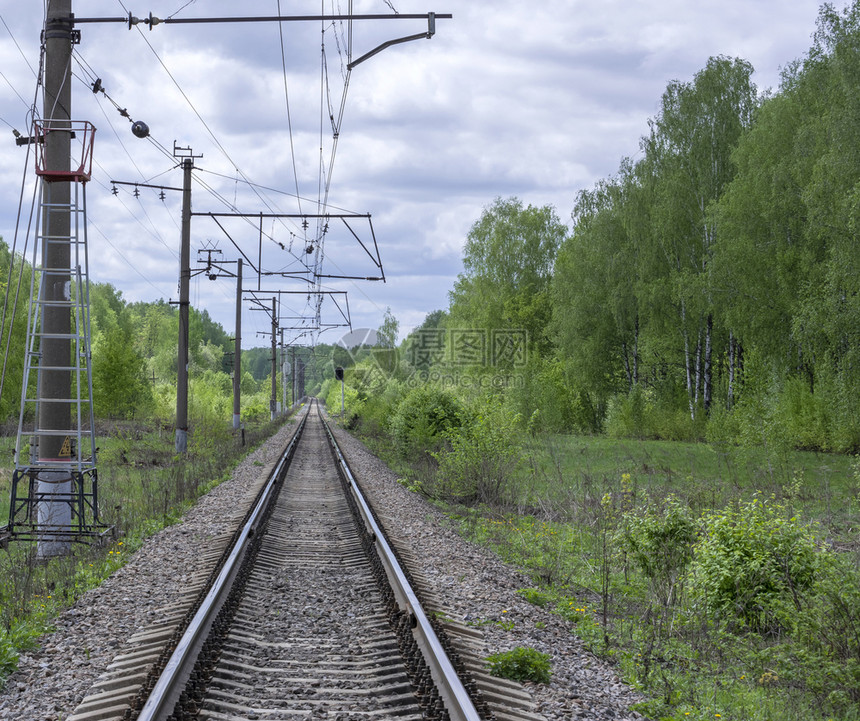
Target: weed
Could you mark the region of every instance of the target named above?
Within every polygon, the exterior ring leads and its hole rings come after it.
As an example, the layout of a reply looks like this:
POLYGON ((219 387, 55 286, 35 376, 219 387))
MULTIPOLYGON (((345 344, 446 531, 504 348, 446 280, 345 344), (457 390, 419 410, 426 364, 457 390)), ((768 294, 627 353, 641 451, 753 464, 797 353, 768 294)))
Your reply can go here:
POLYGON ((549 683, 551 678, 551 667, 550 656, 529 647, 518 647, 512 650, 491 655, 486 659, 491 674, 499 677, 521 682, 526 681, 532 681, 538 683, 549 683))
POLYGON ((525 600, 534 605, 541 607, 545 607, 551 600, 550 595, 546 592, 539 589, 531 588, 525 588, 517 591, 525 600))

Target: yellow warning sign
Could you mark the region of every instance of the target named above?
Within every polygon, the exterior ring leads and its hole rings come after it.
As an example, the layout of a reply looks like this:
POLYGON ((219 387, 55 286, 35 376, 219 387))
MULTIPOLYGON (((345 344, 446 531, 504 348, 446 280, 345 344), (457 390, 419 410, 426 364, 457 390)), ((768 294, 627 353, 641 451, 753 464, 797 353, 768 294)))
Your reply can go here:
POLYGON ((66 436, 64 440, 63 444, 59 453, 59 457, 64 458, 69 458, 72 456, 71 441, 69 436, 66 436))

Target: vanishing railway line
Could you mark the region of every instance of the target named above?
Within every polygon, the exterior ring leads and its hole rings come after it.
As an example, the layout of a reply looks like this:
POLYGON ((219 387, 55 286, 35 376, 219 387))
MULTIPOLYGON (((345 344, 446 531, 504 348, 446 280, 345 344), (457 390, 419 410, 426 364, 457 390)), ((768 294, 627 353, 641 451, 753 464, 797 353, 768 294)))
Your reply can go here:
POLYGON ((68 721, 188 719, 337 719, 345 721, 373 718, 412 719, 538 719, 525 693, 515 685, 485 676, 471 647, 476 631, 436 619, 437 613, 425 609, 410 578, 358 488, 314 402, 305 413, 281 460, 275 465, 235 534, 211 551, 211 571, 190 589, 185 603, 166 611, 161 625, 136 634, 68 721))

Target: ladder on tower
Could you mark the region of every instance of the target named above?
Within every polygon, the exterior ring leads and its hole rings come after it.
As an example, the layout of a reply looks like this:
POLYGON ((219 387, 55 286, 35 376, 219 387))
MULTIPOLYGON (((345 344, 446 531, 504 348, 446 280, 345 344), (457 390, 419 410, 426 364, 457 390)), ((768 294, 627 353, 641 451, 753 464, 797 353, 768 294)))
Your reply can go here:
POLYGON ((8 525, 3 530, 6 538, 37 541, 48 550, 43 555, 61 554, 70 541, 85 541, 104 534, 106 527, 99 519, 96 437, 94 424, 87 237, 86 184, 91 175, 92 145, 95 128, 87 121, 43 121, 36 124, 36 172, 42 184, 33 257, 26 352, 8 525), (54 172, 45 168, 43 147, 47 133, 68 132, 81 150, 79 167, 54 172), (47 416, 64 420, 43 426, 43 403, 66 409, 47 416), (44 390, 50 383, 72 391, 59 397, 44 390), (51 355, 65 360, 46 362, 44 350, 53 343, 58 350, 51 355), (38 262, 40 250, 42 259, 61 257, 68 260, 59 265, 38 262))

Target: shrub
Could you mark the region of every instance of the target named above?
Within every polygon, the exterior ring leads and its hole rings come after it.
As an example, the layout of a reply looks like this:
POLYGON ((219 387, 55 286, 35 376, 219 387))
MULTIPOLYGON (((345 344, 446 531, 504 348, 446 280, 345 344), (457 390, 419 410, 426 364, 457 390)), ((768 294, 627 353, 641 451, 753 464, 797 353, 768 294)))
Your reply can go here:
POLYGON ((618 394, 610 398, 607 407, 605 426, 607 435, 617 438, 628 437, 642 438, 646 436, 645 427, 645 415, 650 403, 645 392, 640 385, 636 385, 628 394, 618 394))
POLYGON ((692 518, 688 507, 681 503, 673 494, 666 499, 662 509, 657 509, 652 506, 640 511, 629 511, 625 513, 621 534, 622 545, 629 555, 631 560, 649 580, 654 591, 662 605, 671 605, 677 596, 678 584, 693 556, 693 549, 698 530, 697 522, 692 518))
POLYGON ((704 535, 694 548, 694 589, 704 603, 706 609, 721 620, 739 622, 756 631, 778 631, 791 625, 789 617, 807 605, 807 593, 813 585, 820 564, 817 546, 811 529, 794 518, 786 518, 780 506, 756 497, 736 511, 730 509, 703 515, 704 535))
POLYGON ((780 399, 778 411, 782 415, 788 438, 794 448, 806 450, 828 450, 828 430, 829 422, 827 410, 828 400, 822 397, 826 394, 820 393, 814 395, 807 379, 795 376, 786 380, 780 399))
POLYGON ((685 441, 696 441, 704 438, 706 415, 702 409, 697 412, 695 420, 691 416, 686 391, 681 385, 664 384, 656 387, 637 384, 627 394, 616 394, 608 400, 605 424, 607 435, 617 438, 645 438, 685 441))
POLYGON ((737 419, 732 411, 719 404, 712 406, 707 422, 706 431, 706 441, 719 451, 739 443, 740 431, 737 419))
POLYGON ((550 594, 543 590, 534 588, 524 588, 518 590, 518 593, 528 602, 539 607, 545 607, 550 603, 551 599, 550 594))
POLYGON ((391 416, 393 409, 389 401, 383 394, 370 394, 362 405, 361 414, 356 420, 353 426, 362 436, 379 436, 383 434, 387 419, 391 416))
POLYGON ((241 416, 242 420, 247 421, 263 422, 269 419, 271 414, 270 399, 262 392, 249 396, 243 396, 241 402, 241 416))
POLYGON ((332 416, 340 416, 342 403, 345 417, 344 422, 348 427, 355 422, 356 418, 362 411, 364 400, 357 389, 348 383, 341 386, 341 381, 329 384, 328 389, 323 385, 324 399, 327 411, 332 416))
POLYGON ((509 403, 525 418, 534 418, 533 429, 555 433, 574 431, 588 433, 599 431, 600 427, 598 415, 584 386, 565 366, 561 359, 535 359, 529 363, 528 367, 518 371, 523 383, 513 383, 506 393, 509 403))
POLYGON ((463 503, 483 503, 502 505, 510 496, 512 482, 515 478, 520 464, 520 440, 522 435, 519 428, 520 416, 506 409, 498 399, 488 398, 481 402, 470 423, 446 434, 451 448, 431 454, 439 463, 434 495, 446 500, 463 503))
POLYGON ((785 423, 785 415, 778 412, 779 396, 779 378, 777 372, 757 352, 751 351, 746 356, 744 371, 744 385, 737 404, 733 410, 734 421, 737 425, 739 444, 747 448, 762 447, 773 453, 780 454, 790 447, 790 438, 785 423))
POLYGON ((531 647, 519 647, 510 651, 498 653, 487 657, 488 666, 492 675, 520 682, 531 681, 538 683, 549 683, 551 678, 551 664, 549 655, 539 652, 531 647))
POLYGON ((780 669, 783 678, 792 683, 806 686, 827 702, 834 713, 849 719, 847 712, 851 708, 857 709, 860 698, 860 573, 852 561, 840 553, 824 552, 822 556, 822 567, 815 589, 816 599, 808 611, 790 616, 794 625, 791 630, 793 643, 780 669))
POLYGON ((405 457, 417 453, 438 450, 445 435, 457 429, 462 425, 464 413, 461 405, 453 395, 441 389, 428 385, 422 385, 409 392, 399 404, 390 421, 390 431, 399 453, 405 457))
POLYGON ((19 655, 14 645, 8 636, 8 632, 4 629, 0 627, 0 679, 5 678, 16 669, 19 655))

